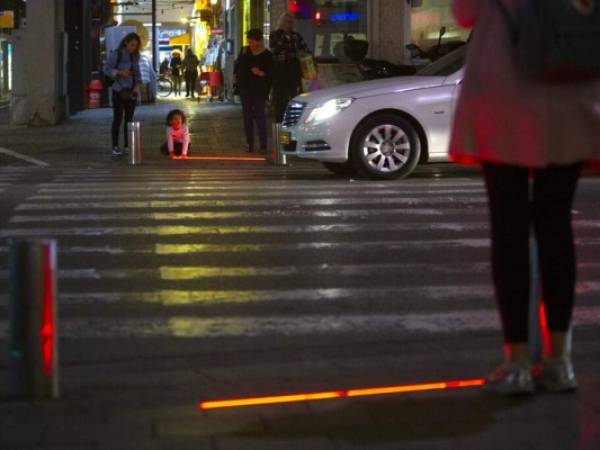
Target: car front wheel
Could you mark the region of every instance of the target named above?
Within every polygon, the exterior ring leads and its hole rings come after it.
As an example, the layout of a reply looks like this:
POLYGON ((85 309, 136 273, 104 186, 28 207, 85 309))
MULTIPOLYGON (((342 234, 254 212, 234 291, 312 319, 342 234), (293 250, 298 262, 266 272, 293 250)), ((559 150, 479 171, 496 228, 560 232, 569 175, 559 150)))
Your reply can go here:
POLYGON ((418 134, 412 124, 407 120, 400 116, 392 114, 379 114, 368 119, 358 126, 353 135, 350 146, 350 160, 355 170, 361 176, 376 179, 393 179, 406 177, 415 169, 420 157, 420 142, 418 134))

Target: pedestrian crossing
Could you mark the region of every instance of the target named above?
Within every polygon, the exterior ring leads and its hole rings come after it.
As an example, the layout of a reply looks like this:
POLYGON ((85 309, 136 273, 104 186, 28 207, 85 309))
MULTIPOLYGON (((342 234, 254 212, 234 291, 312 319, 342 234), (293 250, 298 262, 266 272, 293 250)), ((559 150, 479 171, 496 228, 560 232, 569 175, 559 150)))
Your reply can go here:
MULTIPOLYGON (((477 177, 414 178, 393 182, 340 180, 310 165, 283 169, 259 167, 200 170, 188 167, 179 171, 154 168, 103 170, 69 169, 50 173, 9 213, 0 233, 0 311, 8 307, 8 239, 51 237, 58 240, 60 331, 65 338, 250 338, 260 336, 343 336, 355 333, 372 337, 437 335, 498 332, 498 323, 490 280, 488 225, 484 185, 477 177)), ((578 203, 575 225, 580 261, 578 291, 579 303, 574 320, 575 327, 591 327, 600 324, 600 260, 596 259, 600 242, 600 215, 590 202, 578 203)), ((0 194, 40 169, 11 168, 11 172, 0 170, 0 194)), ((0 317, 0 336, 6 337, 8 324, 0 317)), ((581 183, 598 184, 594 177, 581 183)))

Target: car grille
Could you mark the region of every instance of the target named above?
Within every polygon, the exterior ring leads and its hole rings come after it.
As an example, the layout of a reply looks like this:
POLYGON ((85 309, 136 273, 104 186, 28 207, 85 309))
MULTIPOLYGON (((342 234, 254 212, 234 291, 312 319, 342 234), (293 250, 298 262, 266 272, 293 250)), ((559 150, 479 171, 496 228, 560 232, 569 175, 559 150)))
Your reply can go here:
POLYGON ((285 127, 290 127, 296 125, 301 117, 304 110, 306 106, 306 104, 299 102, 293 101, 289 103, 285 112, 282 124, 285 127))

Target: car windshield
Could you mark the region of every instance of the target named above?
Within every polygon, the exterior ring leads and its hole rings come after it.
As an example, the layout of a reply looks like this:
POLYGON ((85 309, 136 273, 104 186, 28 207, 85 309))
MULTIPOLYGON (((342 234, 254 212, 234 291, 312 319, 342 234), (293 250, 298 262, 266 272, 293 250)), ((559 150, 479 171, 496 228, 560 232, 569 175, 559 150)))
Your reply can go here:
POLYGON ((467 45, 465 45, 442 57, 436 61, 426 66, 417 72, 416 75, 421 76, 448 76, 454 73, 463 67, 465 62, 467 45))

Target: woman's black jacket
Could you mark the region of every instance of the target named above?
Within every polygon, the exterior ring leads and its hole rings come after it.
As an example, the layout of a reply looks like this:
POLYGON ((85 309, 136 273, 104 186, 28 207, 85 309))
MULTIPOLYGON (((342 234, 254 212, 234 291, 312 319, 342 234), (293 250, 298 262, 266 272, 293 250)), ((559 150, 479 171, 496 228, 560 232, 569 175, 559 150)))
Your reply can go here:
POLYGON ((267 100, 272 85, 274 65, 272 53, 266 49, 261 53, 255 56, 248 47, 244 47, 235 62, 234 70, 237 88, 241 96, 252 96, 257 95, 267 100), (251 71, 252 67, 256 67, 265 73, 264 77, 255 76, 251 71))

